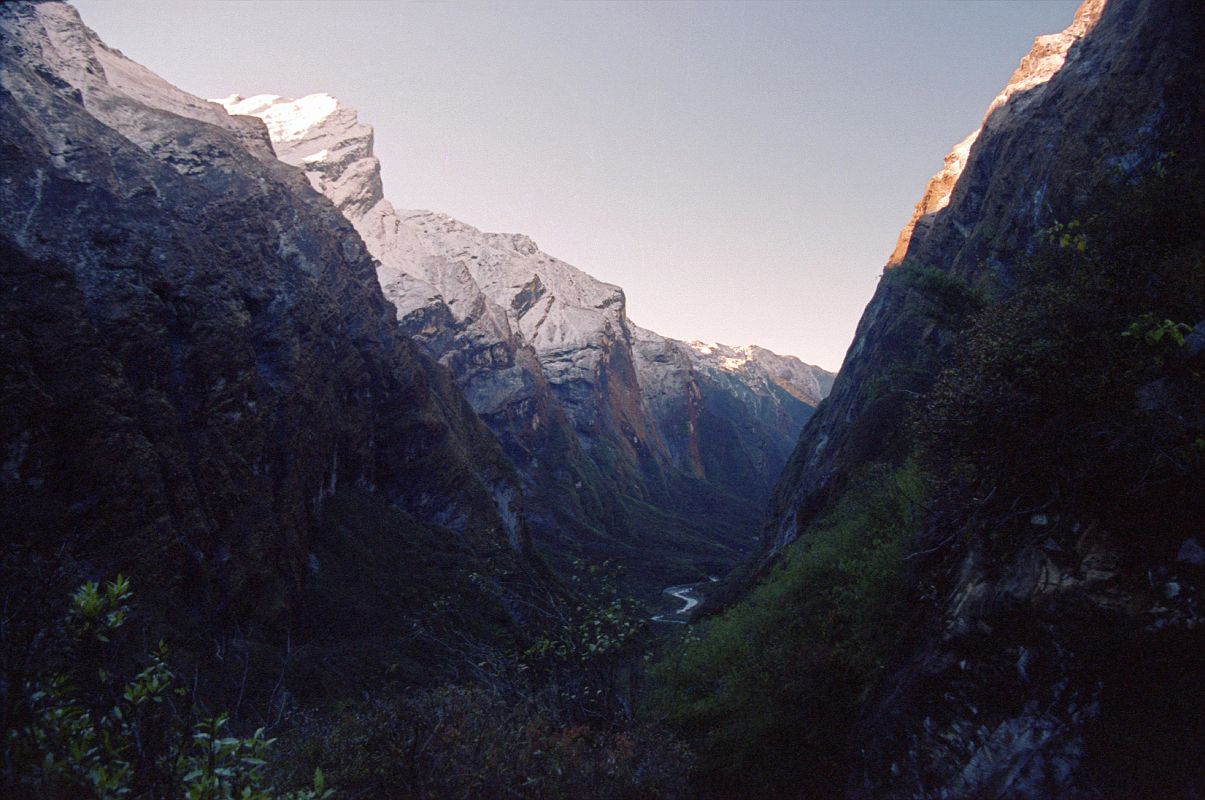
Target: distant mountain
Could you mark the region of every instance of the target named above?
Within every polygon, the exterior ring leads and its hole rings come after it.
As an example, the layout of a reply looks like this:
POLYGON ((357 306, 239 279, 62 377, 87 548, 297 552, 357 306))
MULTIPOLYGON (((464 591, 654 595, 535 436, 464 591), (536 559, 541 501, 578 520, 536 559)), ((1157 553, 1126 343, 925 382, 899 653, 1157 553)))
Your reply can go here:
POLYGON ((727 567, 751 543, 760 522, 760 509, 802 425, 832 385, 830 373, 757 347, 733 348, 676 342, 635 326, 627 319, 625 293, 542 251, 526 235, 485 233, 440 213, 398 210, 385 198, 371 128, 331 95, 317 94, 294 100, 269 94, 220 100, 233 115, 253 115, 265 121, 279 159, 303 169, 314 187, 328 196, 357 230, 378 262, 378 276, 386 296, 396 304, 400 327, 453 372, 470 403, 493 430, 525 478, 534 533, 558 555, 618 556, 651 582, 668 582, 727 567))

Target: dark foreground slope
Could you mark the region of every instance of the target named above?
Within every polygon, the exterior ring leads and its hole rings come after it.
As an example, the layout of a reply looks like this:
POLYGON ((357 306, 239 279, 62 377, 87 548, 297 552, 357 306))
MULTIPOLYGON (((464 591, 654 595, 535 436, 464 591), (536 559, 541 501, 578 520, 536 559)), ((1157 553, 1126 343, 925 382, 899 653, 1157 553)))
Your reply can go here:
POLYGON ((1205 207, 1202 203, 1205 15, 1199 4, 1157 0, 1088 1, 1065 33, 1039 38, 974 138, 962 144, 928 188, 862 321, 831 395, 808 424, 777 491, 766 549, 778 554, 746 601, 704 627, 702 640, 662 667, 662 707, 703 750, 709 779, 743 797, 769 791, 827 798, 837 783, 857 797, 1197 797, 1205 784, 1202 627, 1205 411, 1205 207))
POLYGON ((373 262, 350 224, 294 170, 276 161, 264 130, 175 89, 108 48, 63 4, 6 3, 0 10, 0 338, 2 382, 0 513, 7 601, 34 615, 80 580, 126 572, 177 631, 207 636, 235 629, 274 641, 312 621, 300 609, 340 590, 327 573, 352 568, 396 600, 319 632, 328 638, 387 628, 404 612, 405 588, 424 583, 422 558, 404 555, 414 537, 455 554, 464 569, 499 577, 521 568, 527 543, 513 470, 443 368, 435 366, 395 329, 394 311, 377 286, 373 262), (384 548, 354 546, 367 521, 394 520, 397 543, 384 548), (319 546, 332 536, 343 537, 346 547, 319 546), (350 553, 360 553, 359 564, 339 564, 350 553))

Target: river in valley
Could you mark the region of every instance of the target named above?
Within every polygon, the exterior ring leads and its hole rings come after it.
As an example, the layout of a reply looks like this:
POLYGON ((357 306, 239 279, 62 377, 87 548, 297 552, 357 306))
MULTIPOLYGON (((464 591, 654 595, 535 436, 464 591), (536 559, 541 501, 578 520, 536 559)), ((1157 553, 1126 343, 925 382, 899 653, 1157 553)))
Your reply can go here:
MULTIPOLYGON (((688 624, 690 612, 702 602, 702 598, 696 591, 696 587, 703 585, 707 580, 693 583, 666 587, 661 593, 674 597, 684 605, 672 614, 657 614, 650 617, 650 621, 671 624, 688 624)), ((715 577, 708 577, 711 583, 719 580, 715 577)))

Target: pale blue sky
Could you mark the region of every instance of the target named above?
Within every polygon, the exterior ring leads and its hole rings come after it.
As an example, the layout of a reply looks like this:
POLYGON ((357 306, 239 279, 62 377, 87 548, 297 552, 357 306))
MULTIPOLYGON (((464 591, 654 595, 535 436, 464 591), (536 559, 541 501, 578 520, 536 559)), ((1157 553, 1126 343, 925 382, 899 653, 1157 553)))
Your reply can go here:
POLYGON ((1035 37, 1069 25, 1077 3, 1063 0, 995 2, 687 3, 441 3, 244 1, 75 0, 84 20, 110 44, 182 88, 199 95, 332 93, 359 110, 361 119, 374 126, 387 194, 396 206, 441 210, 485 230, 527 233, 546 251, 626 290, 632 321, 671 337, 760 345, 836 370, 900 229, 947 150, 974 128, 1035 37))

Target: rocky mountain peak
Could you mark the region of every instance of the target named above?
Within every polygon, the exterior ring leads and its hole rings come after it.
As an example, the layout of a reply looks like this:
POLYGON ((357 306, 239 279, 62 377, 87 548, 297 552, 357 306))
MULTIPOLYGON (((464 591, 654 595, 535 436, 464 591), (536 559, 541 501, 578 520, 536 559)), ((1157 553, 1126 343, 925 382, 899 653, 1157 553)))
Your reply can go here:
POLYGON ((1071 24, 1061 32, 1037 36, 1030 50, 1022 59, 1003 89, 989 105, 984 117, 985 123, 992 113, 1009 102, 1013 97, 1036 88, 1048 82, 1063 66, 1072 47, 1091 31, 1099 20, 1108 0, 1085 0, 1078 9, 1071 24))
POLYGON ((380 262, 379 276, 386 293, 398 308, 399 319, 441 302, 455 320, 494 342, 505 342, 516 336, 545 354, 583 348, 608 336, 622 336, 625 307, 622 291, 540 251, 533 240, 522 234, 487 233, 440 212, 395 209, 384 197, 379 163, 372 153, 373 128, 359 122, 356 112, 327 94, 310 95, 298 100, 265 94, 245 98, 236 94, 220 101, 232 115, 252 115, 265 121, 280 159, 304 170, 312 185, 330 198, 359 231, 370 251, 380 262), (543 289, 537 302, 523 296, 535 280, 543 289))
POLYGON ((685 342, 685 350, 697 368, 714 370, 741 375, 771 382, 802 402, 815 407, 827 395, 832 383, 832 375, 820 368, 803 362, 795 356, 779 354, 757 345, 731 346, 713 342, 695 341, 685 342))
POLYGON ((259 119, 265 124, 277 157, 284 162, 303 168, 314 189, 330 198, 348 219, 365 216, 383 199, 383 188, 380 178, 379 163, 373 154, 373 128, 359 122, 357 113, 329 94, 317 93, 296 99, 264 94, 245 97, 236 94, 214 101, 224 107, 232 119, 259 119))
MULTIPOLYGON (((989 104, 982 124, 947 155, 942 169, 928 182, 888 261, 889 270, 906 261, 950 271, 971 282, 990 281, 985 265, 1003 271, 1015 252, 1027 248, 1039 229, 1054 219, 1056 203, 1067 203, 1089 182, 1103 181, 1119 167, 1152 158, 1151 142, 1158 130, 1160 96, 1133 92, 1111 98, 1107 109, 1099 98, 1100 74, 1147 70, 1138 80, 1147 81, 1159 70, 1144 57, 1123 65, 1113 63, 1104 43, 1124 42, 1135 4, 1118 0, 1085 0, 1065 31, 1038 37, 1000 93, 989 104), (1110 164, 1102 161, 1096 148, 1082 146, 1088 124, 1106 125, 1095 136, 1109 130, 1116 155, 1110 164), (1078 118, 1067 120, 1067 107, 1083 109, 1078 118)), ((834 386, 830 412, 815 421, 802 440, 779 490, 776 547, 790 541, 797 532, 795 515, 780 509, 807 510, 822 497, 834 476, 851 422, 873 404, 887 402, 869 391, 871 373, 892 361, 912 357, 905 340, 925 335, 924 329, 903 331, 910 324, 899 311, 906 301, 883 282, 865 311, 834 386)))
MULTIPOLYGON (((264 120, 280 159, 304 170, 314 187, 328 196, 358 229, 373 255, 381 262, 380 277, 386 292, 398 307, 399 319, 435 303, 443 303, 455 320, 476 329, 478 334, 503 342, 513 335, 542 354, 547 371, 556 354, 587 349, 603 339, 631 337, 623 291, 541 251, 533 240, 524 234, 487 233, 440 212, 394 209, 383 196, 379 163, 372 153, 372 127, 359 122, 356 112, 328 94, 318 93, 295 100, 265 93, 248 97, 236 94, 217 101, 233 115, 251 115, 264 120)), ((733 371, 753 360, 783 359, 755 345, 736 349, 717 345, 706 366, 733 371)), ((814 405, 824 393, 811 371, 780 368, 785 384, 797 378, 804 384, 791 390, 814 405)), ((706 352, 691 344, 702 357, 706 352)))
MULTIPOLYGON (((271 160, 274 155, 267 133, 260 121, 226 115, 221 107, 187 93, 108 46, 82 22, 77 11, 66 3, 47 2, 43 3, 13 3, 0 21, 4 37, 21 46, 26 59, 41 66, 73 92, 75 98, 95 117, 144 149, 165 148, 161 126, 147 125, 142 109, 148 108, 164 111, 224 129, 238 137, 241 145, 257 157, 271 160)), ((188 168, 185 158, 172 164, 179 170, 188 168)))
POLYGON ((1173 598, 1189 594, 1177 553, 1196 532, 1199 462, 1156 488, 1130 469, 1152 455, 1144 418, 1153 404, 1147 387, 1185 386, 1174 419, 1200 426, 1200 407, 1190 402, 1189 372, 1160 366, 1115 344, 1129 321, 1158 308, 1158 319, 1184 320, 1186 330, 1199 319, 1201 127, 1204 19, 1198 6, 1167 0, 1087 0, 1064 32, 1040 37, 988 108, 981 128, 957 146, 927 187, 859 324, 831 396, 808 423, 775 494, 767 552, 822 535, 825 518, 855 495, 867 468, 904 464, 979 412, 983 423, 958 460, 926 460, 938 489, 904 560, 921 568, 912 597, 922 622, 905 637, 850 742, 857 742, 854 797, 968 797, 1193 796, 1200 771, 1180 773, 1180 756, 1200 738, 1162 706, 1179 704, 1198 685, 1199 620, 1188 615, 1164 622, 1173 598), (1076 247, 1089 255, 1074 268, 1067 249, 1044 246, 1057 225, 1090 227, 1076 247), (942 319, 933 280, 971 292, 954 303, 955 317, 942 319), (1010 487, 995 478, 1006 473, 1030 480, 1010 487), (1160 588, 1160 575, 1177 576, 1171 589, 1160 588), (1146 666, 1148 652, 1171 670, 1146 666), (1099 468, 1080 466, 1098 457, 1110 465, 1099 468), (1100 342, 1096 351, 1076 350, 1085 341, 1100 342), (1107 641, 1097 636, 1103 630, 1124 632, 1107 641), (1083 432, 1108 429, 1097 439, 1083 432))

